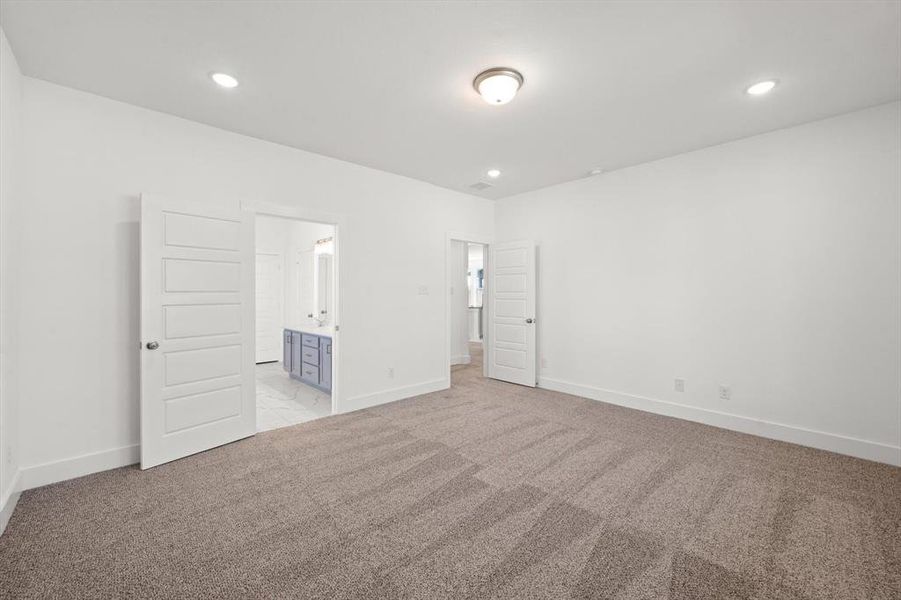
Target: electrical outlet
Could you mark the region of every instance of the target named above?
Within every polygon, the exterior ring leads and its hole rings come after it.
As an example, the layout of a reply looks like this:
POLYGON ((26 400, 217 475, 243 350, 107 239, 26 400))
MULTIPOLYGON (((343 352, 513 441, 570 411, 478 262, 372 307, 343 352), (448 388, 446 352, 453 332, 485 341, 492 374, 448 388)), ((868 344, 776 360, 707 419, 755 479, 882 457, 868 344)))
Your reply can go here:
POLYGON ((544 357, 542 357, 540 361, 540 366, 543 368, 547 368, 547 359, 544 357))
POLYGON ((685 380, 680 378, 676 378, 674 381, 674 390, 677 392, 684 392, 685 390, 685 380))
POLYGON ((388 373, 387 371, 388 378, 394 378, 394 368, 392 367, 393 368, 388 368, 388 373))
POLYGON ((727 401, 731 399, 731 387, 724 385, 719 385, 719 398, 722 400, 727 400, 727 401))
POLYGON ((428 287, 424 285, 422 285, 418 287, 418 295, 428 295, 428 287))

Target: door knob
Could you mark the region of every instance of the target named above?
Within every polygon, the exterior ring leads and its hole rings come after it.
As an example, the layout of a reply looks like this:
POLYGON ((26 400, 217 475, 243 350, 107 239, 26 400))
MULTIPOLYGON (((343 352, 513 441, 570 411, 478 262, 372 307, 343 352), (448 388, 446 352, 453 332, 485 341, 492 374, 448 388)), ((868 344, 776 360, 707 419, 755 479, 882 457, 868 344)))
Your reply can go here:
POLYGON ((151 341, 146 344, 146 348, 150 350, 154 350, 158 348, 160 344, 156 341, 151 341))
POLYGON ((524 321, 528 324, 531 324, 535 321, 531 318, 528 318, 524 321))

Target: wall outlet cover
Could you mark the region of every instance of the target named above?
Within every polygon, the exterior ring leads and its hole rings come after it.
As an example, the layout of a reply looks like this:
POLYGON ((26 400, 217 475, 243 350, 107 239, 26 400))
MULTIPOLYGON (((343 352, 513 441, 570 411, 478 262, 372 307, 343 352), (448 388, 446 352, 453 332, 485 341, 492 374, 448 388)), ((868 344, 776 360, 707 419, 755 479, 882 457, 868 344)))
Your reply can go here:
POLYGON ((674 381, 674 390, 677 392, 684 392, 685 390, 685 380, 680 378, 676 378, 674 381))
POLYGON ((719 385, 719 398, 722 400, 731 400, 731 387, 724 385, 719 385))

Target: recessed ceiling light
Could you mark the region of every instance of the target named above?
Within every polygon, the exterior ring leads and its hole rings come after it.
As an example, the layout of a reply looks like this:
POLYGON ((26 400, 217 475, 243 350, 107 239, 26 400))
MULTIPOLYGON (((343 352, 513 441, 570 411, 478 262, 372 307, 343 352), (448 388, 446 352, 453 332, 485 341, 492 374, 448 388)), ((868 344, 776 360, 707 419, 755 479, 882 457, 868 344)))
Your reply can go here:
POLYGON ((230 75, 223 73, 212 73, 210 76, 213 81, 220 86, 226 88, 236 88, 239 84, 238 80, 234 77, 230 75))
POLYGON ((497 178, 501 175, 501 171, 497 169, 491 169, 487 171, 487 176, 491 178, 497 178))
POLYGON ((473 82, 473 87, 487 103, 494 105, 500 105, 508 103, 514 98, 524 81, 522 75, 514 69, 498 67, 487 70, 477 75, 473 82))
POLYGON ((761 95, 765 94, 769 92, 775 87, 777 82, 774 80, 766 80, 754 84, 747 88, 746 92, 751 95, 761 95))

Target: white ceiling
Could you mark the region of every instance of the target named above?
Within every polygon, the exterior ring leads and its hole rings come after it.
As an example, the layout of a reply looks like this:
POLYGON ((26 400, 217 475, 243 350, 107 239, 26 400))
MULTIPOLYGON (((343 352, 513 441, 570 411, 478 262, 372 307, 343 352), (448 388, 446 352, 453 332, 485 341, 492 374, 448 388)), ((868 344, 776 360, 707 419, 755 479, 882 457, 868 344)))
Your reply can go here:
POLYGON ((591 168, 614 169, 901 98, 901 3, 896 1, 704 2, 340 2, 196 1, 38 2, 3 0, 0 20, 25 74, 226 129, 388 171, 489 198, 498 198, 585 176, 591 168), (500 107, 485 104, 470 87, 474 75, 491 66, 510 66, 522 71, 526 82, 515 101, 500 107), (752 98, 742 92, 749 83, 775 77, 781 84, 768 96, 752 98), (227 92, 209 82, 210 71, 223 71, 239 77, 241 87, 227 92), (468 188, 494 166, 504 172, 493 188, 480 193, 468 188))

